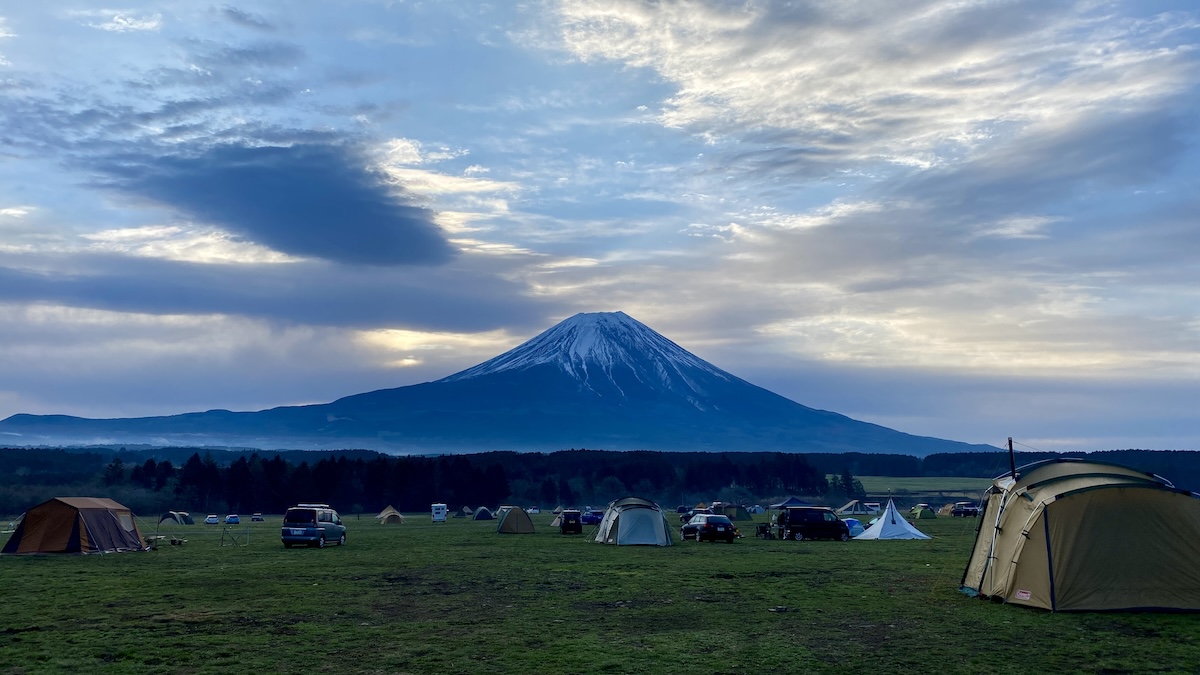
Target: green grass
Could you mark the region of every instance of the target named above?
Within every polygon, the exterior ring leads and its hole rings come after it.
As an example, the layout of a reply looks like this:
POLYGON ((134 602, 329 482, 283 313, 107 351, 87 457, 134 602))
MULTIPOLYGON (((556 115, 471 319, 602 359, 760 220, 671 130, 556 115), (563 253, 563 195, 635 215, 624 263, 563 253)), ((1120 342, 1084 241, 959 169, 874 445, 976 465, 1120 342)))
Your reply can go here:
POLYGON ((955 591, 973 539, 974 520, 942 518, 918 524, 935 539, 922 542, 795 542, 742 539, 732 545, 686 543, 664 548, 602 546, 550 531, 547 515, 535 516, 537 534, 497 536, 492 523, 455 520, 437 525, 416 514, 403 526, 378 526, 369 518, 349 520, 349 545, 344 548, 284 550, 278 540, 278 517, 252 526, 249 546, 220 547, 220 526, 174 527, 163 532, 185 535, 189 543, 140 554, 75 557, 3 557, 0 563, 5 602, 0 607, 0 673, 312 673, 623 673, 908 672, 919 673, 1194 672, 1200 661, 1200 614, 1057 614, 971 600, 955 591))
POLYGON ((991 479, 966 477, 900 477, 878 476, 856 476, 868 494, 885 497, 890 493, 897 496, 942 494, 941 495, 966 495, 977 500, 983 492, 991 483, 991 479))

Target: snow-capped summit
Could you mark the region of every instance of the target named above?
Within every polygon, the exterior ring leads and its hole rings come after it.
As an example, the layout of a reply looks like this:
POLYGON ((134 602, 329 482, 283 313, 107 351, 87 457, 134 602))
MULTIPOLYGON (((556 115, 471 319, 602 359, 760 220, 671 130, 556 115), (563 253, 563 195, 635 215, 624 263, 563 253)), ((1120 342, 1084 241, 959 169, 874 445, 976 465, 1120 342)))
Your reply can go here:
POLYGON ((691 395, 703 395, 705 389, 697 380, 698 372, 727 381, 734 379, 731 375, 697 357, 655 331, 621 311, 576 314, 517 347, 483 363, 445 378, 441 382, 461 381, 512 370, 522 370, 549 364, 574 378, 585 388, 600 394, 612 389, 624 396, 623 382, 632 381, 653 389, 663 389, 691 395))
POLYGON ((118 439, 122 442, 227 445, 246 447, 360 447, 412 452, 506 450, 554 450, 573 447, 619 450, 666 450, 932 453, 996 449, 913 436, 830 412, 809 408, 742 380, 700 359, 622 312, 578 314, 565 320, 513 350, 441 380, 347 396, 326 404, 275 408, 254 412, 213 411, 152 418, 93 420, 61 416, 15 415, 0 422, 0 434, 41 442, 94 442, 85 439, 118 439))

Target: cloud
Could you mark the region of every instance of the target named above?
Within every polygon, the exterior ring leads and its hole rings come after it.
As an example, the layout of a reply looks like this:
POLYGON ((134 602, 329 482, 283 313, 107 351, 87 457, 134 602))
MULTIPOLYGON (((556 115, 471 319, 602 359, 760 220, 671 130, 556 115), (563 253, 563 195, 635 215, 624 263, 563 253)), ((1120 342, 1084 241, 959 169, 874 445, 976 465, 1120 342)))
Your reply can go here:
POLYGON ((102 10, 78 10, 68 12, 68 16, 78 19, 82 19, 82 23, 89 27, 110 32, 158 31, 162 26, 162 17, 160 13, 138 15, 122 10, 100 9, 102 10))
POLYGON ((173 260, 100 253, 49 254, 30 252, 0 253, 0 302, 49 304, 108 311, 155 315, 232 315, 261 318, 281 323, 363 328, 403 327, 411 330, 476 331, 516 325, 535 326, 558 305, 545 299, 533 299, 523 284, 500 277, 505 264, 489 255, 489 262, 434 268, 356 268, 312 262, 277 264, 182 263, 173 260))
POLYGON ((259 15, 247 12, 232 6, 227 5, 221 8, 221 14, 228 20, 237 25, 259 31, 270 32, 275 30, 275 26, 259 15))
POLYGON ((229 144, 211 147, 192 154, 126 156, 104 162, 98 168, 110 177, 105 186, 167 207, 188 218, 213 225, 283 253, 353 264, 388 265, 425 265, 446 263, 454 253, 435 223, 433 212, 407 202, 402 187, 388 182, 383 175, 368 168, 363 158, 346 146, 330 144, 298 144, 285 147, 229 144))
POLYGON ((653 71, 675 87, 658 119, 662 124, 697 134, 715 144, 737 144, 735 154, 750 162, 759 148, 791 172, 816 175, 853 163, 878 162, 900 166, 937 166, 983 148, 1012 129, 1106 107, 1129 109, 1191 88, 1196 71, 1186 33, 1176 28, 1189 22, 1186 16, 1104 20, 1105 5, 1027 0, 999 3, 964 3, 941 0, 907 3, 745 3, 741 4, 643 3, 620 0, 568 0, 560 4, 562 46, 585 61, 612 60, 653 71))

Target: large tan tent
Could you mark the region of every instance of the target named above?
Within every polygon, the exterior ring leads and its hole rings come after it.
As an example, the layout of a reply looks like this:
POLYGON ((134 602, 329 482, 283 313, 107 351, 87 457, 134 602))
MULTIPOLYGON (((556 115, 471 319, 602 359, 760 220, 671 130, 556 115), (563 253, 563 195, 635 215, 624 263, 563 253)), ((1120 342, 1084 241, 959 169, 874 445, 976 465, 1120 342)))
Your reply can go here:
POLYGON ((972 553, 963 576, 962 589, 969 594, 1058 611, 1142 609, 1200 610, 1200 500, 1161 477, 1106 463, 1066 458, 1048 460, 1020 468, 1014 481, 1010 474, 996 479, 986 493, 986 503, 972 553))
POLYGON ((5 554, 58 553, 77 553, 82 554, 145 550, 142 537, 128 508, 110 499, 86 497, 59 497, 51 499, 28 510, 23 519, 1 552, 5 554))
POLYGON ((380 524, 403 524, 405 521, 405 517, 393 507, 389 505, 375 517, 380 524))
POLYGON ((527 512, 522 508, 518 506, 511 507, 502 507, 505 509, 499 517, 497 525, 497 532, 504 534, 534 533, 534 527, 531 519, 527 512))

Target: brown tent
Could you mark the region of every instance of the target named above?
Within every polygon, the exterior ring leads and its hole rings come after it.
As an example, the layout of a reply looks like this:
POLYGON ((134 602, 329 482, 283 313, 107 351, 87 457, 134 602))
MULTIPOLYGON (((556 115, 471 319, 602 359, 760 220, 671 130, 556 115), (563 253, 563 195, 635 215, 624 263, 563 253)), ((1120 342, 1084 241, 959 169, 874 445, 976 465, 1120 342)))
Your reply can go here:
POLYGON ((28 510, 20 524, 0 553, 9 554, 53 553, 77 553, 81 554, 144 550, 142 537, 128 508, 110 499, 85 497, 58 497, 47 501, 28 510))
POLYGON ((987 492, 983 516, 962 583, 963 592, 1056 611, 1080 611, 1142 609, 1200 610, 1200 499, 1157 476, 1107 463, 1064 458, 1048 460, 1020 468, 1015 481, 1008 474, 995 480, 987 492))

